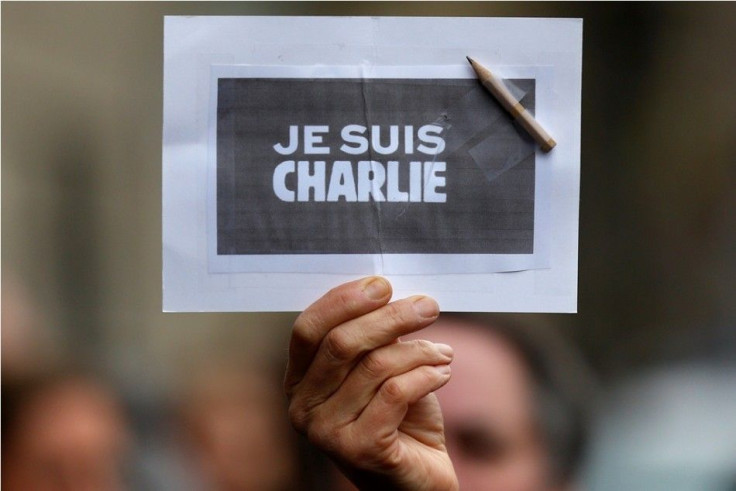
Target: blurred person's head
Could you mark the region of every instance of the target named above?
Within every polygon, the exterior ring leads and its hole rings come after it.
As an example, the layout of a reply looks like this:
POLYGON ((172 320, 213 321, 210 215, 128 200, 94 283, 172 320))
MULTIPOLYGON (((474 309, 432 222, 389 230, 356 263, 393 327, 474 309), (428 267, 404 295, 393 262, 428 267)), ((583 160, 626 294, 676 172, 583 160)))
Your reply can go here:
POLYGON ((17 490, 52 491, 60 490, 88 491, 108 491, 124 489, 124 470, 131 440, 128 423, 121 405, 113 392, 102 383, 82 375, 58 374, 51 376, 37 376, 32 379, 4 381, 2 391, 2 489, 10 491, 17 490))
POLYGON ((498 491, 524 491, 563 490, 572 488, 583 447, 588 379, 575 355, 559 337, 540 326, 516 326, 498 317, 463 315, 444 315, 433 325, 419 333, 420 337, 451 345, 455 351, 451 382, 437 392, 443 412, 448 450, 463 489, 498 491))
POLYGON ((183 427, 187 451, 193 459, 197 472, 208 490, 262 490, 266 491, 293 489, 295 485, 297 466, 293 436, 287 424, 286 408, 281 392, 280 380, 264 369, 245 366, 238 364, 221 363, 200 369, 190 380, 181 409, 183 427))

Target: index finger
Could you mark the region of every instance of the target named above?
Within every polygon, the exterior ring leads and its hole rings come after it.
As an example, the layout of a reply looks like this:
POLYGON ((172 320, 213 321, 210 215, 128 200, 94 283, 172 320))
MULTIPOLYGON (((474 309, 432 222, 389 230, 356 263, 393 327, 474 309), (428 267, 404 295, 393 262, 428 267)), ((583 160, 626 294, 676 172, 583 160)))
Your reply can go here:
POLYGON ((390 283, 382 277, 373 276, 343 284, 331 290, 301 313, 296 320, 293 327, 289 350, 289 358, 284 385, 287 391, 302 379, 325 335, 336 326, 370 312, 387 304, 391 298, 392 292, 390 283))

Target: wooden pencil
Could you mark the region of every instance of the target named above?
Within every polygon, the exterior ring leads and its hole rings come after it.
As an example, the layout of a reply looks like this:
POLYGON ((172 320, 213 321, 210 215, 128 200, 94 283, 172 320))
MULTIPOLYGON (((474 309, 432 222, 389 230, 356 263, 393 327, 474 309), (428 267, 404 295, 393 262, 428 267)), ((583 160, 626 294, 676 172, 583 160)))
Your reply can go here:
POLYGON ((510 92, 505 86, 500 79, 495 76, 490 70, 468 56, 466 57, 476 73, 481 83, 499 102, 525 129, 534 139, 540 146, 544 152, 548 152, 556 145, 556 141, 552 138, 514 96, 510 92))

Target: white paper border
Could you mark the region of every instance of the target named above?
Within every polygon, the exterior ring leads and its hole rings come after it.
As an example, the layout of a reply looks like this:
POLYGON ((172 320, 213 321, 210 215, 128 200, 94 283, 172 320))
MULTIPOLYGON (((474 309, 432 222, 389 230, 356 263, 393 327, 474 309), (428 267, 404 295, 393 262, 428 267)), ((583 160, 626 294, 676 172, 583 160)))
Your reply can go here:
POLYGON ((549 154, 537 154, 537 169, 546 166, 552 178, 550 220, 553 235, 550 253, 550 269, 510 273, 431 275, 385 275, 393 285, 395 298, 421 293, 433 296, 446 311, 575 312, 577 304, 577 273, 582 63, 582 19, 407 17, 209 17, 166 17, 164 45, 164 108, 162 188, 163 229, 163 307, 165 311, 300 311, 333 287, 360 276, 353 274, 254 273, 232 274, 210 274, 207 268, 206 199, 190 200, 207 187, 208 117, 210 66, 220 64, 275 65, 419 66, 459 64, 468 54, 488 66, 550 66, 555 73, 549 90, 553 98, 537 118, 559 143, 549 154))

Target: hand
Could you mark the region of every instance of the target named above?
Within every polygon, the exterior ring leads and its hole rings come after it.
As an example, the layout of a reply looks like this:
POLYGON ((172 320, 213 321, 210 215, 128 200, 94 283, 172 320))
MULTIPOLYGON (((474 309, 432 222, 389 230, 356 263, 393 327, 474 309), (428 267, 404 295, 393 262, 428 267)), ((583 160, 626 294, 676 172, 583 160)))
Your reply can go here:
POLYGON ((391 285, 381 277, 371 277, 342 285, 330 291, 301 314, 295 322, 291 340, 285 387, 290 403, 289 412, 292 424, 314 444, 329 454, 347 476, 361 489, 452 490, 458 488, 455 472, 446 450, 441 410, 433 392, 449 381, 452 348, 422 340, 401 342, 398 337, 421 329, 435 321, 439 314, 437 303, 429 297, 417 296, 390 303, 391 285))

